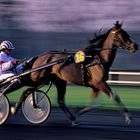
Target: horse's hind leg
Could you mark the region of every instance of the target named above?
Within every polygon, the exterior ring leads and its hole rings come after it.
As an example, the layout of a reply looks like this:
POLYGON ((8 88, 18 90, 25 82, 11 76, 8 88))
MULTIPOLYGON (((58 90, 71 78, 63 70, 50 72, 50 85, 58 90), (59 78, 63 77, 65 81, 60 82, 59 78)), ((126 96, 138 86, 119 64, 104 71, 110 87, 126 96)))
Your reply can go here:
POLYGON ((64 112, 69 119, 70 121, 71 119, 71 121, 74 126, 76 118, 75 117, 66 106, 65 103, 64 98, 66 91, 66 85, 67 85, 66 81, 62 80, 57 77, 58 78, 54 80, 54 78, 52 82, 56 85, 58 96, 58 103, 60 107, 64 112))
POLYGON ((131 120, 128 112, 128 109, 125 107, 120 98, 116 93, 112 92, 111 88, 108 86, 106 82, 102 82, 97 86, 99 86, 101 90, 109 96, 112 100, 116 102, 121 109, 123 113, 125 120, 126 123, 129 124, 131 120))
POLYGON ((16 106, 12 106, 11 108, 11 112, 12 114, 16 114, 18 110, 21 106, 23 102, 26 98, 31 92, 33 89, 34 91, 34 88, 29 88, 25 90, 20 97, 19 100, 15 105, 16 106), (32 89, 32 90, 31 90, 31 89, 32 89))

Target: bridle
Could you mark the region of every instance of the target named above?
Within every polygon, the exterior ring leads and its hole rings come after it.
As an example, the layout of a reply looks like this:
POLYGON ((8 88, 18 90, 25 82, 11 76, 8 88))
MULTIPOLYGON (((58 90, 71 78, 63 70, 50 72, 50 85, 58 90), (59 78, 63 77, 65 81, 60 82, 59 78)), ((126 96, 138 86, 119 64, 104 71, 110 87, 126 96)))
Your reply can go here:
MULTIPOLYGON (((132 40, 129 41, 130 43, 129 44, 127 43, 121 38, 118 32, 122 29, 119 28, 119 29, 117 29, 118 30, 112 31, 113 34, 115 34, 117 36, 114 38, 114 42, 120 42, 122 44, 118 46, 120 49, 131 50, 130 45, 131 42, 130 41, 132 40), (123 46, 125 46, 124 48, 123 46)), ((117 45, 116 45, 117 46, 117 45)), ((117 47, 116 48, 117 48, 117 47)))
MULTIPOLYGON (((118 42, 118 41, 122 43, 120 44, 124 44, 121 46, 128 46, 128 44, 123 41, 118 35, 118 32, 122 29, 118 28, 120 29, 117 29, 113 31, 111 31, 111 33, 116 35, 118 37, 116 38, 115 36, 114 41, 114 42, 118 42)), ((96 51, 109 50, 118 49, 116 48, 121 49, 126 49, 130 47, 124 48, 120 46, 118 47, 116 44, 114 47, 102 48, 96 47, 90 49, 93 51, 95 50, 96 51)), ((98 44, 94 44, 92 45, 98 46, 98 44)), ((92 44, 89 45, 89 46, 90 47, 92 44)))

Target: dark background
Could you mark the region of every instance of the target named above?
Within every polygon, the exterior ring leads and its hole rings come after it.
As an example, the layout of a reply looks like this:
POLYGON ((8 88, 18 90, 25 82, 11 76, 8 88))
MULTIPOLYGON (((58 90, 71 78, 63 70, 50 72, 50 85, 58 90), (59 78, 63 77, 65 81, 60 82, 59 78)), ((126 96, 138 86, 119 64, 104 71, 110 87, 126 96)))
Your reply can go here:
MULTIPOLYGON (((135 40, 139 45, 140 41, 140 0, 127 1, 129 0, 66 0, 5 0, 0 0, 0 41, 5 40, 9 40, 13 42, 16 48, 17 49, 13 51, 13 55, 18 58, 31 57, 39 54, 45 51, 52 50, 74 49, 75 50, 86 47, 88 40, 94 37, 94 33, 99 31, 101 27, 106 31, 112 27, 116 20, 123 22, 123 27, 135 40)), ((140 70, 140 60, 139 62, 140 51, 134 54, 130 54, 129 52, 122 50, 118 50, 118 53, 112 68, 123 69, 133 69, 140 70)))

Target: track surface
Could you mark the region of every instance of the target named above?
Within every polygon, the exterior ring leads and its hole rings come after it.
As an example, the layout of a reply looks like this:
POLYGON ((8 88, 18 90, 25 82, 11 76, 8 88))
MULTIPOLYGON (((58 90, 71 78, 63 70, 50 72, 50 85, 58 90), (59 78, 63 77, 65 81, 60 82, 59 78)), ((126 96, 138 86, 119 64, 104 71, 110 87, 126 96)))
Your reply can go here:
POLYGON ((99 110, 93 112, 87 113, 79 117, 77 120, 80 124, 79 125, 75 127, 71 127, 69 120, 65 117, 64 113, 59 109, 57 109, 53 108, 50 116, 48 120, 42 124, 36 125, 31 124, 25 120, 23 116, 21 111, 18 112, 16 116, 12 116, 8 119, 7 123, 2 126, 0 126, 0 140, 30 140, 28 139, 37 140, 131 140, 135 139, 136 140, 140 140, 140 113, 136 112, 131 112, 133 119, 131 125, 128 126, 125 124, 120 112, 116 111, 112 111, 104 110, 103 111, 99 110))

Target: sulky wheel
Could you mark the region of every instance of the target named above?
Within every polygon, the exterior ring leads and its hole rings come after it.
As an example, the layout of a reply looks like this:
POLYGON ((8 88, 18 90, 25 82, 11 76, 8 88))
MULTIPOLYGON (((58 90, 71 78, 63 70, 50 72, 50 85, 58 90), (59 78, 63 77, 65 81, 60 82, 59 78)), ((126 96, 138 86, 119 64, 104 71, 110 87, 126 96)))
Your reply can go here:
POLYGON ((51 104, 49 98, 43 91, 39 90, 34 90, 36 91, 31 92, 26 98, 24 102, 22 104, 22 111, 26 119, 30 122, 34 124, 38 124, 44 122, 49 117, 51 110, 51 104))
POLYGON ((4 95, 0 95, 0 125, 1 125, 5 123, 9 116, 10 110, 10 106, 8 98, 4 95))

